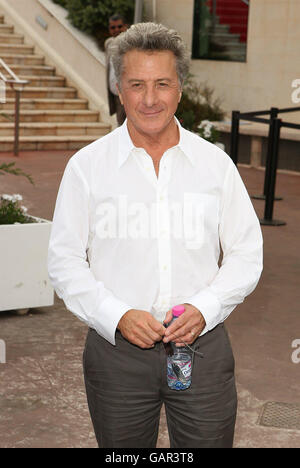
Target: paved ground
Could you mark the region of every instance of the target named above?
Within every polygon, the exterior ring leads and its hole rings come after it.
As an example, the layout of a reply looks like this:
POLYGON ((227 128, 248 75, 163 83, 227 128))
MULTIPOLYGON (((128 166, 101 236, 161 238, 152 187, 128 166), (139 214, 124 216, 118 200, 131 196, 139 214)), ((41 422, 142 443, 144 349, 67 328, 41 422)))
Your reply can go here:
MULTIPOLYGON (((300 447, 300 430, 263 426, 259 424, 264 404, 272 401, 300 404, 299 384, 300 378, 300 364, 292 362, 292 341, 300 338, 300 318, 299 314, 300 292, 299 286, 300 268, 299 238, 300 230, 300 176, 280 173, 277 179, 277 193, 283 196, 283 200, 275 203, 274 218, 286 220, 287 225, 279 227, 263 227, 265 247, 264 271, 260 282, 254 293, 231 314, 226 323, 231 337, 236 360, 236 371, 239 399, 239 406, 234 447, 261 448, 291 448, 300 447)), ((0 447, 97 447, 87 408, 83 383, 81 359, 87 327, 66 310, 62 302, 56 297, 54 306, 31 310, 28 316, 19 316, 12 312, 0 312, 0 338, 6 342, 7 362, 0 365, 0 447)), ((47 152, 37 153, 23 152, 18 159, 9 154, 0 153, 0 162, 17 161, 17 165, 32 175, 36 183, 33 188, 26 179, 10 176, 0 177, 1 193, 21 193, 30 213, 48 219, 52 218, 57 191, 65 164, 72 153, 60 152, 47 152)), ((264 174, 263 170, 240 167, 240 171, 250 194, 262 192, 264 174)), ((158 447, 168 447, 169 443, 164 414, 162 413, 158 447)), ((263 216, 264 202, 253 200, 259 218, 263 216)))

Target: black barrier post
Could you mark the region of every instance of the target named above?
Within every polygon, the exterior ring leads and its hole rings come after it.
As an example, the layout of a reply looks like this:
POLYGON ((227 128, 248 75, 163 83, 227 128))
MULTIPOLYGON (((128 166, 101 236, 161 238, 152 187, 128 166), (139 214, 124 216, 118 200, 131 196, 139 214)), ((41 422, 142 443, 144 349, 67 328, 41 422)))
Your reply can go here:
POLYGON ((273 118, 271 121, 271 126, 270 131, 273 138, 272 151, 270 155, 269 170, 269 182, 267 183, 267 187, 264 218, 259 221, 263 225, 272 225, 277 226, 286 224, 284 221, 272 219, 273 214, 274 198, 276 182, 276 176, 278 161, 278 154, 280 135, 281 123, 282 123, 281 119, 273 118))
MULTIPOLYGON (((272 120, 278 117, 279 108, 272 107, 270 110, 270 122, 268 138, 268 143, 266 160, 265 167, 264 189, 262 195, 252 195, 251 198, 256 199, 260 199, 265 200, 266 198, 266 194, 268 190, 268 186, 270 179, 270 167, 273 148, 274 138, 274 126, 272 126, 272 120)), ((274 197, 274 200, 282 200, 282 197, 274 197)))
POLYGON ((233 162, 237 165, 238 158, 238 154, 239 134, 239 129, 240 111, 232 111, 232 115, 231 134, 230 155, 233 162))

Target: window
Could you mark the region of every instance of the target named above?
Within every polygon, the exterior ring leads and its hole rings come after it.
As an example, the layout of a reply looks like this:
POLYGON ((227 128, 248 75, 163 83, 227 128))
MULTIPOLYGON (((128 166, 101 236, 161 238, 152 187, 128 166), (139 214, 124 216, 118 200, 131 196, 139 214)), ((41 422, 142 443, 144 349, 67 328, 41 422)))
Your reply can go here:
POLYGON ((192 53, 192 58, 197 59, 205 59, 246 62, 247 33, 248 25, 249 0, 194 0, 194 23, 192 53))

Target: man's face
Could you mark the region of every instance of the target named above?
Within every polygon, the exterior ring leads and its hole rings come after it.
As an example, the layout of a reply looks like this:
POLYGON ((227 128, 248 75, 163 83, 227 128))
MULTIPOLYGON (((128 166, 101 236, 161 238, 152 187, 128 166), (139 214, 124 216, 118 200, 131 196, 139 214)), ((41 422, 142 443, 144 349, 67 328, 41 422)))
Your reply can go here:
POLYGON ((110 21, 109 24, 109 32, 111 36, 115 37, 119 35, 122 32, 126 30, 126 26, 123 22, 122 20, 117 20, 113 21, 110 21))
POLYGON ((181 90, 176 69, 176 60, 174 54, 170 51, 147 51, 131 50, 124 55, 123 60, 123 73, 121 79, 120 99, 125 109, 128 121, 140 133, 152 135, 161 133, 172 121, 181 97, 181 90))

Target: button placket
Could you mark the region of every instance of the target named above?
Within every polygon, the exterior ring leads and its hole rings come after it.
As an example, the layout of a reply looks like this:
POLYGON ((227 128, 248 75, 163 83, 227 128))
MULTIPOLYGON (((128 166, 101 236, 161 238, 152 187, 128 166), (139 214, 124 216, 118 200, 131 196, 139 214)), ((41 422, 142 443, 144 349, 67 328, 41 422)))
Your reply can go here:
POLYGON ((140 148, 135 150, 135 152, 136 160, 141 169, 145 176, 152 185, 156 188, 157 186, 157 178, 154 167, 153 161, 151 157, 144 149, 140 148))
POLYGON ((161 314, 161 319, 163 320, 168 309, 169 309, 171 290, 171 245, 170 240, 171 236, 170 227, 170 223, 169 202, 167 194, 167 190, 168 176, 167 169, 161 168, 159 175, 157 190, 157 209, 158 241, 158 251, 159 277, 160 287, 159 291, 158 304, 161 314), (163 172, 161 175, 161 169, 163 172))

